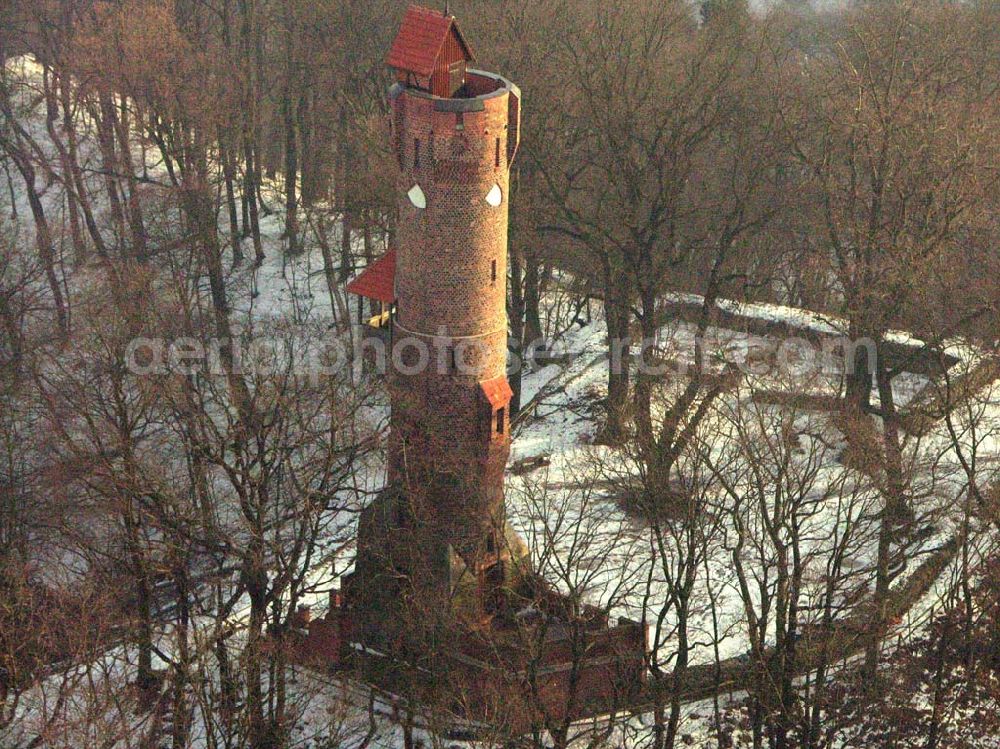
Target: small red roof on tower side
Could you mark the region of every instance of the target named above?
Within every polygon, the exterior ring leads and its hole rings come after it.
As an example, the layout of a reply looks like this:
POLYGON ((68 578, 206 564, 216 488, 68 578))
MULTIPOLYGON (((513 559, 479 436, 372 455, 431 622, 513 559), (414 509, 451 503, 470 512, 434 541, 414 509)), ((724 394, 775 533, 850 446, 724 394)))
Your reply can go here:
POLYGON ((501 376, 487 380, 482 381, 479 383, 483 393, 493 408, 498 409, 506 406, 512 397, 513 393, 506 376, 502 375, 501 376))
POLYGON ((436 62, 449 33, 454 33, 464 52, 467 61, 473 60, 474 56, 468 44, 465 40, 453 16, 445 15, 438 11, 414 5, 407 9, 400 29, 393 43, 386 59, 386 64, 390 67, 423 76, 429 76, 434 72, 436 62))
POLYGON ((386 303, 395 302, 394 280, 396 261, 396 250, 391 250, 371 264, 359 275, 347 284, 347 292, 386 303))

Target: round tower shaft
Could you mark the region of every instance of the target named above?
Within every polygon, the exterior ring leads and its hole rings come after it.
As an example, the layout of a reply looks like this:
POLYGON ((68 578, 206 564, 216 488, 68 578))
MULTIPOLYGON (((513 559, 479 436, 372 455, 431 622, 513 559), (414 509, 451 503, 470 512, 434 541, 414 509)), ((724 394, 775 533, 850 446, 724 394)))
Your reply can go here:
POLYGON ((405 492, 417 520, 475 569, 491 563, 504 539, 503 474, 510 447, 509 387, 506 378, 507 340, 506 293, 509 171, 518 143, 519 93, 515 86, 497 75, 467 70, 460 95, 446 99, 400 83, 392 90, 393 144, 400 167, 396 270, 395 364, 391 376, 392 411, 390 449, 390 480, 405 492))

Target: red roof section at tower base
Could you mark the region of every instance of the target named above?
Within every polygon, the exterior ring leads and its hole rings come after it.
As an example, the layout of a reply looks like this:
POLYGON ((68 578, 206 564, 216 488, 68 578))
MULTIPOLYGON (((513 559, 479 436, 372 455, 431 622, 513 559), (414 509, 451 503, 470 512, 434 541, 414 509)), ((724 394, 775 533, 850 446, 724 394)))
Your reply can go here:
POLYGON ((512 397, 513 393, 506 376, 502 375, 501 376, 479 382, 480 386, 485 396, 494 409, 505 407, 512 397))
POLYGON ((436 62, 446 39, 453 28, 469 60, 474 59, 471 50, 455 24, 454 17, 432 9, 411 5, 407 10, 400 29, 386 58, 386 64, 390 67, 424 76, 430 76, 434 71, 436 62))
POLYGON ((391 250, 370 265, 358 276, 347 284, 347 292, 391 304, 395 299, 394 280, 396 264, 396 250, 391 250))

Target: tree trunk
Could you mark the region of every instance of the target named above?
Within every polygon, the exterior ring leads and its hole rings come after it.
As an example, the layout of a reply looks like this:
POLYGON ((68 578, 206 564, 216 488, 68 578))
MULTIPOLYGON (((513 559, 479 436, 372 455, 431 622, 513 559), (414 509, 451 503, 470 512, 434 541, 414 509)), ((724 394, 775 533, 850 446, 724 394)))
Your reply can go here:
POLYGON ((114 226, 119 240, 123 242, 126 232, 126 224, 117 179, 120 171, 115 150, 115 137, 112 121, 114 110, 110 94, 101 91, 98 95, 99 109, 99 114, 97 118, 97 131, 107 194, 114 226))
POLYGON ((152 620, 152 609, 150 587, 144 565, 137 555, 134 561, 136 568, 136 580, 137 610, 139 621, 138 625, 137 644, 138 649, 137 684, 141 690, 149 690, 155 685, 156 681, 152 666, 152 649, 153 645, 152 620))
POLYGON ((341 282, 346 281, 351 275, 353 268, 353 259, 351 247, 352 218, 347 194, 348 186, 347 176, 348 172, 347 145, 346 139, 347 133, 346 113, 342 111, 339 120, 339 134, 340 140, 336 158, 335 199, 341 222, 341 240, 339 278, 341 282))
POLYGON ((890 374, 882 362, 885 358, 880 346, 876 378, 878 386, 883 427, 883 442, 885 457, 886 493, 887 507, 894 523, 903 523, 911 512, 905 495, 906 489, 904 474, 902 450, 900 439, 900 420, 895 406, 890 374))
POLYGON ((177 590, 178 615, 176 625, 177 663, 173 671, 173 704, 172 749, 185 749, 188 745, 192 717, 187 698, 188 674, 191 662, 188 630, 190 619, 191 587, 187 572, 189 564, 187 556, 185 555, 177 566, 174 577, 177 590))
MULTIPOLYGON (((654 384, 649 374, 642 372, 641 368, 635 375, 634 392, 636 433, 641 449, 648 454, 652 452, 655 439, 652 420, 652 396, 654 384)), ((641 296, 642 312, 641 325, 643 342, 639 357, 646 366, 653 364, 646 358, 654 355, 649 352, 656 339, 658 328, 658 322, 656 312, 656 299, 653 284, 644 284, 641 296)))
POLYGON ((628 300, 628 296, 620 280, 613 277, 610 268, 605 268, 605 309, 608 331, 609 359, 608 382, 608 394, 606 408, 606 422, 601 439, 610 445, 619 442, 624 438, 630 386, 630 365, 631 349, 628 300))
POLYGON ((363 253, 367 264, 374 262, 374 248, 372 232, 373 220, 371 209, 367 209, 362 212, 363 253))
MULTIPOLYGON (((317 217, 315 225, 317 239, 322 253, 324 275, 331 305, 332 319, 336 322, 341 319, 347 319, 349 324, 349 310, 342 310, 339 305, 341 301, 336 270, 333 260, 333 255, 324 223, 322 217, 317 217)), ((358 297, 358 305, 363 304, 362 298, 358 297)))
POLYGON ((241 241, 238 211, 235 195, 235 171, 233 154, 225 136, 220 130, 219 136, 220 158, 223 171, 230 231, 230 239, 233 267, 239 267, 244 260, 241 241))
POLYGON ((59 155, 62 182, 65 195, 75 262, 82 263, 87 255, 80 222, 78 205, 75 195, 72 165, 65 145, 55 128, 55 123, 60 113, 55 89, 56 85, 55 77, 46 65, 43 72, 43 88, 46 107, 46 130, 59 155))
POLYGON ((667 722, 665 740, 665 749, 675 749, 681 715, 681 695, 684 687, 689 657, 689 644, 687 627, 688 613, 688 606, 685 599, 678 612, 677 636, 678 640, 676 658, 672 678, 672 685, 669 716, 667 722))
POLYGON ((247 135, 244 145, 245 170, 244 189, 243 197, 245 201, 254 251, 255 267, 260 267, 263 263, 265 256, 263 249, 260 231, 257 197, 257 184, 258 178, 255 151, 251 138, 247 135))
POLYGON ((344 208, 341 213, 341 235, 340 258, 339 278, 342 283, 349 278, 353 271, 353 256, 351 244, 352 227, 351 214, 344 208))
POLYGON ((540 271, 540 263, 534 252, 527 251, 523 253, 524 263, 524 318, 525 322, 524 341, 526 345, 535 344, 536 349, 543 350, 545 346, 543 342, 544 332, 541 324, 540 313, 540 296, 541 292, 540 271))
POLYGON ((126 200, 128 208, 128 222, 133 244, 133 257, 140 263, 146 262, 148 258, 148 244, 140 199, 132 154, 128 112, 123 98, 120 105, 121 117, 114 113, 112 123, 118 139, 121 166, 124 171, 127 188, 126 200))
POLYGON ((87 229, 98 255, 103 258, 107 258, 107 249, 93 214, 88 193, 78 158, 78 142, 75 124, 72 117, 71 98, 71 84, 66 76, 60 76, 58 85, 62 114, 63 130, 65 134, 69 161, 74 187, 74 197, 79 202, 87 229))
POLYGON ((152 666, 153 636, 152 590, 148 567, 143 552, 140 522, 136 519, 137 509, 133 498, 126 498, 122 516, 127 551, 136 589, 136 604, 138 619, 138 629, 136 635, 136 644, 138 649, 137 684, 140 690, 150 690, 155 686, 156 681, 152 666))
POLYGON ((42 201, 35 185, 35 171, 26 155, 13 153, 12 156, 25 184, 25 190, 36 228, 36 244, 43 267, 55 309, 60 336, 64 339, 68 339, 70 330, 68 309, 57 272, 55 250, 51 232, 42 201))
POLYGON ((285 30, 286 36, 286 79, 281 104, 284 134, 285 174, 285 205, 286 211, 285 234, 287 241, 287 254, 294 255, 299 252, 298 239, 298 201, 297 192, 298 170, 298 156, 296 130, 296 119, 293 104, 293 92, 294 86, 293 31, 290 4, 286 4, 285 30))
MULTIPOLYGON (((849 414, 860 415, 869 412, 873 372, 870 371, 867 353, 863 348, 853 351, 853 365, 846 373, 846 387, 845 398, 849 414)), ((862 334, 859 327, 852 321, 849 327, 849 340, 846 345, 851 345, 862 340, 862 334)), ((850 360, 845 359, 845 363, 850 360)))
POLYGON ((312 207, 319 192, 318 163, 319 155, 314 153, 314 146, 312 134, 312 110, 310 93, 308 89, 301 91, 297 114, 299 138, 300 168, 301 181, 300 186, 300 199, 303 207, 308 208, 312 207))
POLYGON ((266 620, 267 575, 264 567, 262 541, 258 539, 251 543, 252 548, 248 554, 247 563, 243 573, 247 582, 247 591, 251 606, 249 617, 245 655, 245 675, 249 729, 248 746, 252 749, 270 749, 270 734, 264 714, 263 684, 264 662, 266 655, 264 636, 264 628, 266 620))
POLYGON ((512 391, 512 395, 509 406, 512 417, 519 413, 521 406, 521 392, 523 373, 525 366, 523 358, 525 351, 525 328, 524 321, 525 303, 523 291, 522 266, 522 254, 516 246, 512 245, 509 254, 510 279, 509 288, 508 316, 510 331, 510 342, 514 349, 513 353, 516 365, 509 378, 512 391))
POLYGON ((887 505, 883 510, 879 528, 876 569, 876 584, 871 606, 872 612, 869 628, 869 638, 866 646, 863 673, 870 687, 875 687, 882 634, 886 618, 886 607, 889 590, 889 573, 892 535, 890 513, 887 505))
POLYGON ((245 82, 243 120, 242 124, 243 156, 245 168, 243 188, 243 197, 246 213, 244 224, 244 232, 248 231, 253 241, 255 267, 260 267, 265 259, 260 232, 258 194, 260 178, 260 170, 258 146, 260 141, 258 129, 257 103, 261 100, 261 83, 263 75, 261 29, 255 0, 239 0, 240 30, 239 55, 245 82))
POLYGON ((18 217, 17 204, 17 198, 14 187, 12 176, 9 169, 9 165, 6 158, 3 162, 9 194, 11 210, 11 217, 12 221, 17 221, 18 217))

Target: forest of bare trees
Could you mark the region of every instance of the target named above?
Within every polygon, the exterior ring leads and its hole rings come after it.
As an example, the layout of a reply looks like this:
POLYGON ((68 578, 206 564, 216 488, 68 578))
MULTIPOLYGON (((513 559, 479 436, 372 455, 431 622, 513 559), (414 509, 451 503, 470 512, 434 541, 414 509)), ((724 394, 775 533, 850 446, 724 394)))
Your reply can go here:
MULTIPOLYGON (((859 0, 834 7, 784 0, 764 8, 741 1, 453 0, 481 67, 501 71, 524 91, 522 146, 511 177, 508 308, 514 419, 526 435, 568 432, 577 442, 511 463, 508 501, 535 568, 583 612, 640 620, 648 632, 648 698, 595 721, 574 722, 574 690, 559 711, 541 697, 533 662, 519 708, 530 714, 528 735, 492 725, 484 743, 564 749, 610 747, 984 747, 1000 732, 1000 412, 1000 5, 994 0, 859 0), (822 324, 865 346, 830 391, 818 376, 762 379, 727 359, 717 331, 748 324, 750 307, 808 311, 808 316, 756 319, 752 333, 820 341, 822 324), (581 331, 597 330, 601 369, 584 369, 573 347, 581 331), (549 367, 563 367, 549 388, 534 385, 549 367)), ((358 310, 344 285, 394 242, 397 164, 389 151, 386 52, 406 3, 382 0, 0 0, 0 747, 288 747, 449 746, 443 706, 363 693, 341 674, 307 672, 295 663, 295 634, 351 569, 357 515, 380 488, 387 408, 383 382, 353 359, 358 310)), ((526 634, 526 651, 545 638, 544 628, 526 634)))

